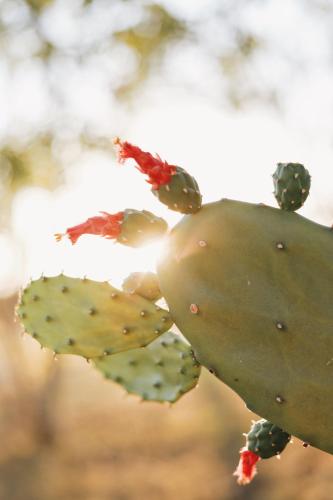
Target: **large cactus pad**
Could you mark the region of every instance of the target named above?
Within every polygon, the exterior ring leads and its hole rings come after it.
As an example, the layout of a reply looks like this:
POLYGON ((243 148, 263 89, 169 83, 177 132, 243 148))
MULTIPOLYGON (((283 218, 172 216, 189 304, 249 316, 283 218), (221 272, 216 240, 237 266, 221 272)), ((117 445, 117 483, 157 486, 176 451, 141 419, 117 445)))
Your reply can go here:
POLYGON ((196 385, 200 374, 200 365, 193 357, 191 346, 178 335, 172 332, 167 332, 143 349, 137 349, 109 356, 105 356, 94 360, 96 367, 108 378, 120 384, 130 393, 138 395, 144 399, 162 402, 174 402, 196 385))
POLYGON ((331 228, 321 226, 296 214, 269 207, 227 200, 205 205, 197 214, 184 217, 172 232, 168 254, 159 266, 159 274, 161 290, 168 303, 174 321, 191 344, 199 361, 212 370, 244 399, 250 409, 288 432, 321 449, 333 453, 333 236, 331 228))
POLYGON ((146 345, 170 328, 172 324, 169 313, 142 297, 134 294, 127 294, 116 289, 106 282, 97 282, 87 279, 76 279, 62 275, 55 277, 45 277, 33 282, 23 291, 18 308, 18 314, 26 331, 39 341, 41 345, 49 348, 58 353, 78 354, 88 358, 106 355, 146 345))

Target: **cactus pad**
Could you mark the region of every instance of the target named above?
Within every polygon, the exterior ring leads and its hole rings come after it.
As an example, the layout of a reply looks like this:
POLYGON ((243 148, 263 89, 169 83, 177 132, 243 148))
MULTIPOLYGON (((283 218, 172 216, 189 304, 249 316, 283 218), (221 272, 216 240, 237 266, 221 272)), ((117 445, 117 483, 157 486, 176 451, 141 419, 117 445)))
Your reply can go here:
POLYGON ((18 307, 18 315, 27 332, 39 341, 41 345, 47 347, 60 354, 77 354, 88 358, 106 355, 146 345, 170 328, 172 324, 169 313, 140 296, 133 294, 127 294, 118 290, 107 283, 97 282, 87 279, 76 279, 62 275, 55 277, 44 277, 31 283, 23 292, 18 307))
POLYGON ((307 169, 302 164, 296 163, 278 163, 276 171, 273 175, 274 187, 274 195, 279 205, 283 210, 294 211, 300 208, 304 203, 309 193, 311 181, 311 178, 307 169))
POLYGON ((172 332, 166 332, 143 349, 137 349, 109 356, 105 356, 94 360, 97 369, 101 371, 106 377, 122 385, 128 392, 140 396, 145 400, 174 403, 184 394, 196 386, 200 373, 200 366, 193 356, 191 346, 178 335, 172 332))
POLYGON ((134 272, 129 275, 124 281, 122 285, 123 290, 128 293, 135 293, 151 301, 155 302, 161 298, 162 296, 159 285, 158 278, 156 274, 151 272, 134 272))
POLYGON ((203 206, 197 214, 184 217, 171 233, 167 253, 158 268, 161 291, 166 300, 175 323, 193 347, 197 359, 240 395, 251 410, 306 442, 333 454, 333 321, 332 294, 333 272, 333 234, 331 229, 315 223, 293 212, 288 212, 274 208, 229 200, 223 200, 203 206))
POLYGON ((261 419, 260 421, 254 422, 247 436, 247 449, 257 454, 261 459, 267 459, 273 456, 281 453, 290 441, 291 437, 288 433, 284 431, 271 422, 261 419))

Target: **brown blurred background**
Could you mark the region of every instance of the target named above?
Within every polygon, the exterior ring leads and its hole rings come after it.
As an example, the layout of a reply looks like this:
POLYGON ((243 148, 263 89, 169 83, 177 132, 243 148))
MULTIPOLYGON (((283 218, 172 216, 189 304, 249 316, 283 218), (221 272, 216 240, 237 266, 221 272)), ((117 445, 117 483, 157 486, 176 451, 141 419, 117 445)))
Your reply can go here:
POLYGON ((108 278, 122 270, 135 271, 135 257, 128 252, 120 266, 120 252, 102 244, 93 248, 98 261, 102 251, 106 264, 100 272, 88 258, 91 246, 73 252, 69 247, 59 250, 49 241, 60 224, 79 222, 92 211, 120 207, 115 191, 147 209, 159 207, 146 191, 140 178, 129 186, 120 172, 109 178, 107 168, 114 160, 111 137, 119 134, 154 144, 177 157, 192 164, 207 199, 216 199, 222 187, 236 195, 273 203, 269 176, 278 160, 304 161, 314 168, 313 197, 304 213, 327 225, 331 222, 333 93, 332 40, 333 4, 326 0, 298 0, 290 3, 279 0, 183 0, 143 1, 107 0, 0 0, 0 446, 0 500, 295 500, 333 500, 333 457, 294 441, 279 460, 273 459, 259 463, 259 474, 250 486, 238 487, 232 474, 253 415, 238 397, 205 370, 198 387, 173 406, 142 402, 106 380, 81 358, 64 356, 54 359, 52 353, 41 350, 35 341, 22 335, 13 315, 19 289, 30 276, 68 266, 69 275, 106 273, 108 278), (95 181, 97 188, 91 198, 86 187, 95 181))

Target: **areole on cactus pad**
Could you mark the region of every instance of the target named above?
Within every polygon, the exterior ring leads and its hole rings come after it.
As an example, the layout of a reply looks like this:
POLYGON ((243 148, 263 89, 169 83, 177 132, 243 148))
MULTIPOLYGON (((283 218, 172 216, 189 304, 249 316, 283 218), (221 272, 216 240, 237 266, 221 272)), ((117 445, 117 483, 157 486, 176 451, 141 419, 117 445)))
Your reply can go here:
MULTIPOLYGON (((274 175, 275 195, 281 209, 226 199, 203 205, 197 181, 182 168, 172 165, 129 143, 116 139, 119 161, 135 160, 138 170, 148 176, 154 195, 171 209, 186 214, 167 236, 166 251, 158 266, 157 273, 132 273, 124 282, 122 292, 104 284, 61 276, 32 282, 22 294, 18 314, 26 330, 43 344, 60 353, 74 353, 93 358, 98 369, 128 390, 152 400, 173 401, 195 386, 200 371, 199 362, 241 396, 249 409, 266 419, 253 423, 236 472, 240 484, 248 484, 255 475, 257 461, 281 454, 292 434, 333 455, 333 310, 332 306, 333 276, 333 234, 330 228, 319 225, 294 213, 304 202, 310 189, 310 175, 300 163, 279 163, 274 175), (173 321, 190 344, 171 332, 166 333, 173 321), (170 311, 163 310, 155 302, 163 297, 170 311)), ((149 212, 131 209, 113 214, 103 213, 67 230, 66 234, 74 244, 82 234, 96 234, 134 247, 167 233, 167 223, 149 212)))

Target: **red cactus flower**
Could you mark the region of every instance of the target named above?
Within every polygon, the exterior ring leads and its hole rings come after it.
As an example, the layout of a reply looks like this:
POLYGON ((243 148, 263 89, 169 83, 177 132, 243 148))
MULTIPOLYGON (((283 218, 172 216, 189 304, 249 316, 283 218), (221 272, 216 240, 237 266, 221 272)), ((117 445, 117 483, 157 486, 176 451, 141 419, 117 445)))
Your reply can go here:
POLYGON ((114 142, 118 149, 118 161, 123 164, 126 159, 131 158, 136 161, 138 170, 148 176, 148 183, 152 184, 152 189, 157 190, 161 186, 169 183, 171 178, 176 172, 176 166, 170 165, 164 161, 157 155, 154 157, 151 153, 142 151, 139 147, 133 145, 128 142, 123 142, 117 137, 114 142))
POLYGON ((257 473, 256 464, 260 457, 251 451, 246 448, 242 448, 240 451, 241 457, 237 468, 233 475, 238 477, 237 484, 244 485, 249 484, 257 473))
POLYGON ((115 214, 110 214, 106 212, 101 212, 102 215, 89 218, 83 223, 67 229, 65 234, 56 234, 55 236, 57 241, 60 241, 63 237, 67 235, 72 243, 75 244, 80 236, 84 234, 90 234, 102 236, 109 239, 116 239, 119 235, 121 231, 121 226, 125 212, 119 212, 115 214))

